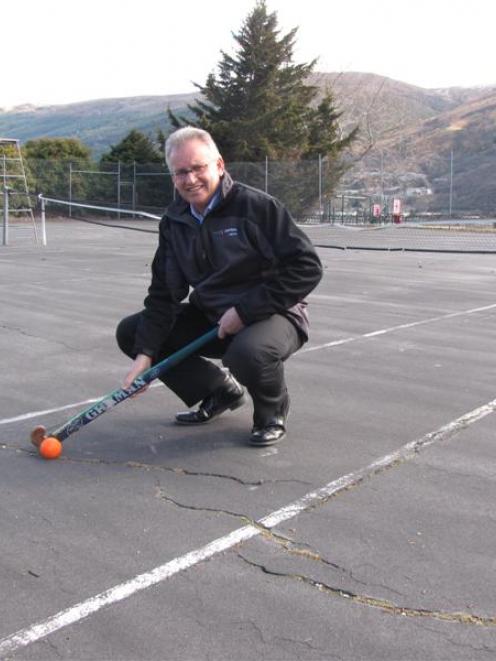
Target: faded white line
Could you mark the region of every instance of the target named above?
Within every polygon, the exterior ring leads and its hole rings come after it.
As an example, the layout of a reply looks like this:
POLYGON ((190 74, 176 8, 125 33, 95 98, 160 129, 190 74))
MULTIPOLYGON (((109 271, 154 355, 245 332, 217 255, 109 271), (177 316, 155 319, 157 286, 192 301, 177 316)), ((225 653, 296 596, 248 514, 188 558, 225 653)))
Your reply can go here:
MULTIPOLYGON (((19 422, 33 418, 56 413, 78 407, 82 407, 99 401, 102 397, 93 398, 78 402, 73 403, 59 407, 40 411, 35 411, 9 418, 0 419, 0 425, 1 425, 19 422)), ((163 386, 162 382, 157 382, 150 385, 150 388, 153 388, 163 386)))
POLYGON ((469 412, 435 431, 404 445, 394 452, 380 458, 363 468, 332 481, 323 487, 308 493, 301 498, 252 524, 244 526, 200 548, 129 580, 28 627, 0 640, 0 656, 14 652, 47 636, 71 624, 77 623, 100 610, 134 595, 243 542, 248 540, 270 529, 327 500, 338 493, 391 466, 400 461, 406 461, 417 455, 419 451, 432 444, 446 439, 461 429, 465 428, 496 410, 496 398, 488 403, 469 412))
MULTIPOLYGON (((308 347, 297 353, 296 357, 300 354, 316 351, 357 341, 361 339, 374 337, 405 329, 436 322, 447 319, 476 313, 496 308, 496 304, 492 304, 487 306, 442 315, 418 321, 386 328, 359 335, 341 339, 318 345, 308 347)), ((101 398, 93 398, 87 400, 66 405, 56 408, 39 411, 30 412, 22 415, 10 418, 0 419, 0 425, 8 424, 63 411, 73 408, 88 405, 97 401, 101 398)), ((161 383, 154 383, 151 387, 161 386, 161 383)))
POLYGON ((0 425, 8 424, 22 421, 30 419, 34 417, 39 417, 53 413, 55 413, 70 409, 75 407, 84 406, 98 401, 99 397, 90 399, 74 403, 55 408, 38 411, 31 412, 10 418, 5 418, 0 420, 0 425))
MULTIPOLYGON (((308 347, 295 354, 296 359, 301 354, 316 351, 341 345, 398 331, 447 319, 482 312, 496 308, 496 304, 490 305, 438 316, 418 321, 386 328, 355 336, 345 338, 318 345, 308 347)), ((0 425, 8 424, 18 422, 59 412, 73 408, 80 407, 94 403, 100 398, 93 398, 87 400, 66 405, 56 408, 31 412, 11 418, 0 419, 0 425)), ((162 383, 155 383, 150 386, 155 387, 162 386, 162 383)))
POLYGON ((295 355, 316 351, 346 343, 357 341, 361 339, 375 337, 400 330, 407 329, 448 319, 482 312, 496 308, 496 304, 493 304, 485 306, 471 309, 437 316, 414 322, 394 326, 347 338, 309 347, 300 351, 295 355))

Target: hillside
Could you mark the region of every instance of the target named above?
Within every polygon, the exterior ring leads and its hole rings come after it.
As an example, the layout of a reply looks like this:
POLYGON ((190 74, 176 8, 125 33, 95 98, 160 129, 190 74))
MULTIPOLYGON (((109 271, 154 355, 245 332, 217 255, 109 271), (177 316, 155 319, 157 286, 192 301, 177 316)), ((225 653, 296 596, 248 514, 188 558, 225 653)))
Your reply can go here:
POLYGON ((30 139, 42 137, 71 137, 78 138, 90 147, 96 157, 107 150, 110 145, 117 143, 134 128, 153 136, 159 128, 166 130, 168 126, 166 112, 168 105, 173 109, 183 108, 195 98, 194 94, 132 97, 113 99, 104 99, 64 105, 39 107, 28 106, 6 112, 0 111, 0 136, 19 139, 24 142, 30 139))
MULTIPOLYGON (((117 142, 134 127, 151 135, 159 128, 168 129, 166 109, 169 104, 173 110, 183 108, 195 98, 193 94, 137 97, 97 100, 65 105, 40 107, 27 106, 7 112, 0 111, 0 135, 17 138, 23 141, 34 137, 51 136, 78 137, 98 154, 117 142)), ((333 89, 339 106, 344 111, 342 119, 344 129, 358 123, 361 127, 362 140, 368 140, 370 134, 375 140, 389 131, 397 130, 455 107, 478 92, 474 90, 428 90, 373 74, 354 72, 342 73, 315 73, 308 81, 324 90, 329 86, 333 89)))
POLYGON ((450 188, 453 213, 479 213, 493 216, 496 211, 496 113, 496 87, 475 95, 467 95, 462 103, 428 118, 377 135, 374 146, 347 176, 349 191, 355 193, 379 194, 384 191, 385 195, 401 197, 409 207, 418 211, 446 211, 450 204, 450 188))
MULTIPOLYGON (((447 210, 451 183, 453 209, 462 212, 494 213, 496 209, 496 149, 494 128, 496 117, 496 88, 465 88, 425 89, 373 74, 357 72, 342 73, 315 73, 309 81, 324 90, 330 86, 343 113, 341 121, 344 130, 360 125, 360 137, 354 149, 353 165, 342 184, 350 194, 372 196, 399 196, 414 210, 447 210)), ((58 106, 35 107, 27 106, 7 112, 0 111, 0 136, 25 140, 45 136, 77 137, 90 146, 95 157, 119 142, 133 127, 153 137, 159 128, 166 132, 169 128, 165 109, 183 110, 195 99, 195 93, 187 94, 97 100, 58 106)))

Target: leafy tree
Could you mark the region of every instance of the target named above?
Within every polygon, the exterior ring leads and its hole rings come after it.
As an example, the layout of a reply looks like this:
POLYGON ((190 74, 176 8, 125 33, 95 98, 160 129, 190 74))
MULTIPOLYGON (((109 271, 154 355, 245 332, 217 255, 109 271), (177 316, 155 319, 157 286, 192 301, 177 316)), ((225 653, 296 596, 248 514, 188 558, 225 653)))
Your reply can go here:
POLYGON ((154 144, 148 136, 137 130, 133 129, 129 133, 121 142, 116 145, 111 147, 109 152, 103 154, 100 163, 119 162, 127 164, 138 163, 154 163, 161 162, 163 158, 162 154, 157 150, 154 144))
POLYGON ((91 150, 83 143, 79 140, 74 138, 45 138, 36 139, 30 140, 24 145, 23 150, 24 156, 29 159, 52 160, 90 160, 91 150))
MULTIPOLYGON (((69 197, 69 173, 70 169, 69 162, 73 165, 74 169, 87 169, 91 164, 91 149, 79 140, 74 138, 50 138, 46 137, 27 141, 22 149, 26 165, 29 189, 37 193, 41 192, 45 195, 65 199, 69 197)), ((83 197, 86 193, 87 186, 80 181, 74 181, 72 189, 72 195, 74 199, 83 197)))
MULTIPOLYGON (((342 152, 356 138, 357 128, 346 136, 341 135, 338 121, 341 114, 336 109, 330 89, 317 106, 315 101, 320 89, 307 83, 309 75, 313 70, 316 60, 303 64, 292 63, 297 27, 281 37, 275 12, 268 12, 265 0, 258 0, 237 34, 232 34, 237 46, 234 56, 223 52, 217 73, 210 73, 204 86, 195 84, 203 96, 188 107, 192 117, 176 116, 169 108, 168 115, 174 128, 190 124, 206 129, 213 135, 226 161, 262 161, 268 158, 272 161, 301 161, 322 155, 331 176, 326 177, 325 191, 330 192, 342 172, 338 164, 342 152)), ((279 194, 288 205, 291 196, 293 212, 298 212, 318 196, 318 183, 309 185, 308 181, 299 179, 300 169, 287 165, 277 184, 277 188, 285 187, 287 195, 279 194)))
MULTIPOLYGON (((161 152, 151 139, 140 131, 134 129, 119 143, 111 147, 109 152, 103 154, 100 160, 100 168, 105 171, 115 171, 115 163, 120 163, 121 181, 121 200, 127 203, 134 201, 136 205, 141 207, 150 206, 162 208, 166 205, 170 184, 165 172, 163 150, 161 152), (163 171, 163 179, 158 176, 163 171)), ((100 183, 99 198, 112 198, 115 194, 115 182, 108 177, 106 181, 100 183)), ((157 136, 158 148, 164 135, 159 132, 157 136)))
MULTIPOLYGON (((0 145, 0 157, 1 159, 6 158, 15 158, 17 155, 17 151, 14 145, 10 144, 2 144, 4 145, 0 145)), ((2 170, 3 172, 3 167, 2 170)))
POLYGON ((25 194, 24 181, 20 178, 22 175, 22 166, 18 161, 19 155, 15 144, 4 142, 0 147, 0 217, 2 216, 3 206, 3 185, 5 184, 10 191, 9 198, 9 204, 11 212, 18 208, 25 208, 27 204, 27 199, 25 194))

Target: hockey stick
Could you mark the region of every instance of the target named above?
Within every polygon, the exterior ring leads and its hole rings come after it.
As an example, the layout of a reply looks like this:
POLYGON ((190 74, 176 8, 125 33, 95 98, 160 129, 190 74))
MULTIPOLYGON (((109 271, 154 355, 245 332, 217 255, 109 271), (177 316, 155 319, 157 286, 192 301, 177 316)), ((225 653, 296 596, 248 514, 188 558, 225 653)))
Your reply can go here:
POLYGON ((206 333, 142 373, 132 383, 129 388, 119 388, 109 393, 89 407, 78 413, 61 426, 48 433, 45 427, 41 425, 34 428, 31 433, 31 441, 37 448, 47 436, 54 437, 62 442, 69 436, 88 424, 107 411, 135 394, 151 382, 192 354, 217 336, 218 329, 215 327, 206 333))

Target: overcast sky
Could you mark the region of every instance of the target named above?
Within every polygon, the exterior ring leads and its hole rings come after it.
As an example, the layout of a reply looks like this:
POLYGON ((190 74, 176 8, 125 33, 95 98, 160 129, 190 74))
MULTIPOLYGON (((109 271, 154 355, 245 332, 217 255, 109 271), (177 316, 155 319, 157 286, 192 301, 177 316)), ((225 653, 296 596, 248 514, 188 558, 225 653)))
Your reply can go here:
MULTIPOLYGON (((222 51, 233 52, 232 32, 238 32, 243 21, 255 5, 255 0, 58 0, 4 0, 1 13, 2 27, 1 33, 2 69, 0 89, 0 109, 26 103, 45 105, 113 97, 186 93, 194 90, 193 82, 204 83, 208 73, 215 70, 222 51)), ((496 85, 495 46, 496 0, 267 0, 269 10, 277 12, 282 33, 298 26, 295 62, 305 62, 318 57, 317 71, 331 72, 354 71, 372 72, 423 87, 496 85)))

